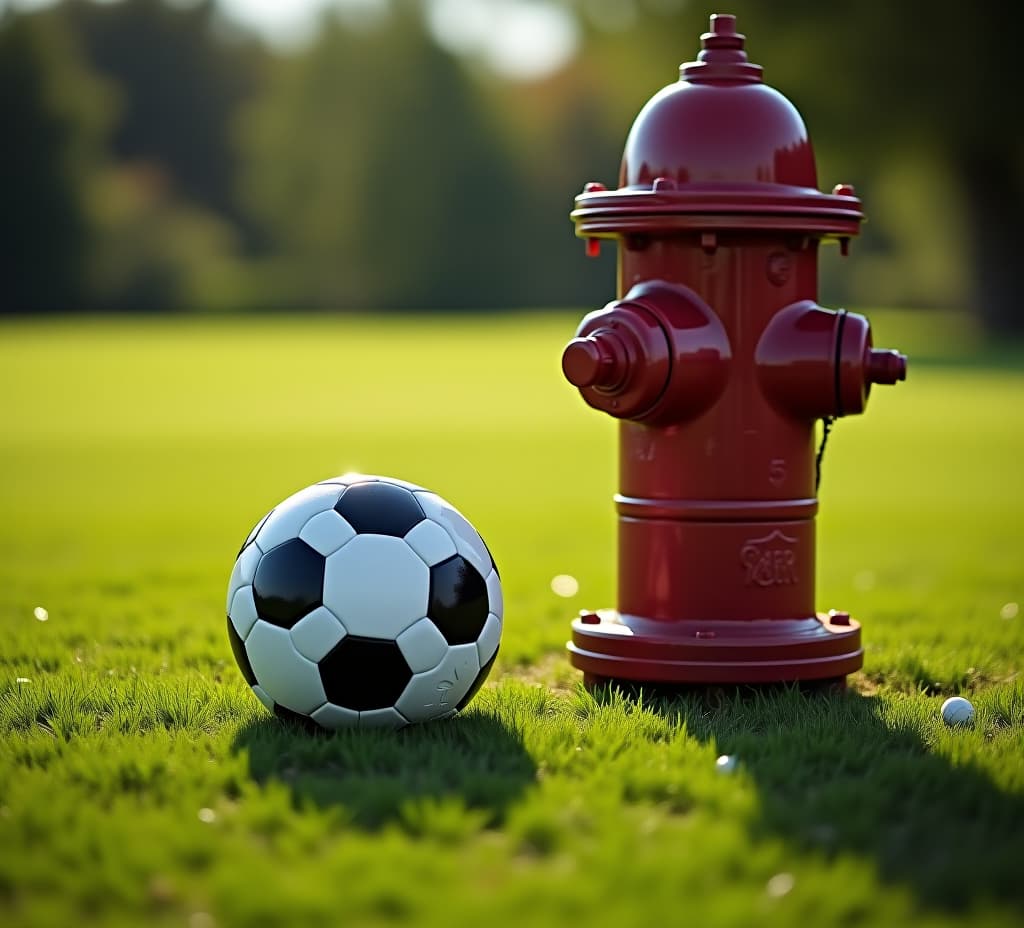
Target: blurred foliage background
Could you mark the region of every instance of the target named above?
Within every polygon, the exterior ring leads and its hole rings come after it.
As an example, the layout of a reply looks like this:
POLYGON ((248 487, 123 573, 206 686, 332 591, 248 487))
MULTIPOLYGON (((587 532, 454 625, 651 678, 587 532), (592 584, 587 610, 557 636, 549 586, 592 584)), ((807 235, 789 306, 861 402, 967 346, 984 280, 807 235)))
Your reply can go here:
POLYGON ((1001 4, 921 0, 829 4, 804 0, 732 0, 721 9, 687 0, 349 0, 324 5, 310 34, 284 43, 233 18, 228 0, 70 0, 22 4, 0 3, 0 309, 3 313, 267 309, 464 310, 602 304, 614 292, 612 255, 588 263, 566 217, 585 180, 615 181, 624 138, 638 110, 658 88, 677 79, 676 64, 694 58, 710 12, 734 12, 767 81, 791 98, 806 118, 817 151, 821 186, 854 182, 870 216, 852 263, 841 267, 833 249, 824 262, 823 302, 970 309, 993 334, 1024 329, 1013 286, 1018 256, 1017 217, 1024 206, 1024 122, 1013 114, 1017 65, 1001 4), (526 67, 555 29, 562 46, 543 66, 526 67), (519 41, 493 55, 481 33, 519 41))

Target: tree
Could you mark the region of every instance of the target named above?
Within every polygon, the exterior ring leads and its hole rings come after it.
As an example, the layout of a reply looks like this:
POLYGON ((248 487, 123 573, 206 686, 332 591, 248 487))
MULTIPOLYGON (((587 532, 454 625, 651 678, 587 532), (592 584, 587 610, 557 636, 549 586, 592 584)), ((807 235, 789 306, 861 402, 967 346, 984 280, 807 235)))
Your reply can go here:
POLYGON ((396 4, 389 19, 373 26, 354 26, 328 16, 313 46, 304 54, 279 60, 267 95, 249 111, 240 134, 248 154, 246 188, 249 204, 274 234, 281 256, 280 291, 314 306, 413 309, 456 309, 519 305, 527 289, 522 270, 508 255, 516 229, 523 228, 519 187, 496 130, 460 63, 430 41, 414 4, 396 4))
MULTIPOLYGON (((1024 209, 1024 123, 1014 111, 1018 83, 1014 5, 994 0, 968 5, 952 0, 902 0, 898 3, 829 4, 811 0, 733 0, 728 10, 736 14, 754 60, 766 66, 765 79, 792 98, 804 116, 818 150, 843 177, 867 181, 867 191, 895 172, 934 176, 933 187, 914 194, 931 202, 867 202, 873 219, 864 236, 878 249, 908 245, 886 234, 886 210, 912 209, 919 214, 914 228, 899 231, 919 237, 931 251, 931 267, 941 275, 947 265, 963 263, 970 283, 970 294, 949 293, 948 302, 966 301, 992 333, 1024 333, 1024 315, 1018 308, 1016 269, 1019 216, 1024 209), (934 214, 962 230, 963 248, 954 243, 956 234, 936 235, 934 214)), ((584 56, 613 70, 616 78, 607 95, 611 106, 632 95, 640 103, 651 93, 650 64, 675 51, 676 60, 691 60, 698 49, 693 38, 707 26, 702 11, 688 3, 664 13, 665 1, 627 4, 640 13, 624 31, 612 35, 590 26, 584 56)), ((588 9, 600 0, 568 0, 586 25, 588 9)), ((664 68, 664 84, 674 77, 664 68)))
POLYGON ((111 117, 114 102, 110 89, 89 70, 66 27, 51 17, 0 17, 0 125, 4 126, 5 142, 0 148, 0 267, 0 312, 53 312, 79 308, 86 290, 91 243, 86 187, 100 161, 103 139, 111 117))
POLYGON ((123 101, 110 138, 110 155, 117 163, 146 164, 162 172, 177 195, 239 223, 244 217, 237 203, 235 178, 239 169, 239 155, 232 137, 233 117, 238 108, 254 96, 260 86, 267 53, 254 41, 227 37, 217 32, 214 0, 170 5, 164 0, 127 0, 105 5, 87 0, 71 0, 58 9, 79 38, 93 68, 118 87, 123 101))

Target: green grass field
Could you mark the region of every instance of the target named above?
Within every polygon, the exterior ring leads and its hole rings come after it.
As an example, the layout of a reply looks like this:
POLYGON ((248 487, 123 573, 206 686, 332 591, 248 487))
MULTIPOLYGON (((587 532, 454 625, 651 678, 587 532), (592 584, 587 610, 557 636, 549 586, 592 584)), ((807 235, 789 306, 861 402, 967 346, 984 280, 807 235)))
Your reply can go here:
POLYGON ((848 608, 864 625, 866 665, 843 697, 782 692, 637 701, 587 695, 562 654, 570 618, 580 609, 613 604, 615 433, 612 421, 588 410, 559 375, 558 357, 575 315, 527 315, 472 319, 207 319, 4 322, 0 334, 0 923, 13 926, 497 925, 1020 925, 1024 916, 1024 678, 1024 497, 1024 353, 980 348, 954 318, 875 313, 876 341, 911 354, 909 382, 876 391, 865 416, 838 423, 826 453, 819 532, 819 606, 848 608), (224 634, 223 593, 239 542, 267 508, 304 485, 351 468, 400 476, 437 490, 474 520, 500 564, 506 599, 506 633, 492 679, 461 718, 397 733, 349 732, 312 738, 268 716, 241 680, 224 634), (972 730, 947 730, 937 716, 943 697, 965 692, 979 710, 972 730), (578 578, 580 594, 559 599, 549 585, 556 573, 578 578), (718 753, 740 757, 732 777, 715 772, 718 753))

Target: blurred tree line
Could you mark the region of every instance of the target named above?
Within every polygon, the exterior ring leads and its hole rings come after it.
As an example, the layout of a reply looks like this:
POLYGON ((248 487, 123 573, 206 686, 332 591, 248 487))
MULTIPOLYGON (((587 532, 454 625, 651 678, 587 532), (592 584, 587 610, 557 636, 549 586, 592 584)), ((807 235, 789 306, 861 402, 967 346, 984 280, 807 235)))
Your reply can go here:
MULTIPOLYGON (((614 182, 624 139, 635 114, 654 91, 677 78, 676 64, 694 57, 710 10, 686 0, 562 0, 578 21, 582 41, 576 58, 552 75, 532 81, 501 80, 477 60, 443 51, 425 26, 424 0, 391 0, 386 15, 360 18, 340 9, 324 15, 312 43, 285 53, 225 24, 212 1, 66 0, 40 11, 0 13, 0 309, 6 313, 84 310, 139 311, 251 308, 460 309, 601 304, 614 292, 612 248, 596 262, 585 259, 567 218, 573 196, 587 179, 614 182)), ((801 0, 732 0, 753 61, 802 111, 816 144, 821 185, 854 182, 871 218, 850 265, 829 254, 823 263, 824 299, 874 305, 970 307, 996 332, 1024 329, 1011 284, 1018 248, 1014 222, 1024 203, 1024 128, 998 101, 1016 87, 1012 30, 999 28, 1000 4, 980 2, 970 7, 947 0, 867 0, 853 7, 801 0)))

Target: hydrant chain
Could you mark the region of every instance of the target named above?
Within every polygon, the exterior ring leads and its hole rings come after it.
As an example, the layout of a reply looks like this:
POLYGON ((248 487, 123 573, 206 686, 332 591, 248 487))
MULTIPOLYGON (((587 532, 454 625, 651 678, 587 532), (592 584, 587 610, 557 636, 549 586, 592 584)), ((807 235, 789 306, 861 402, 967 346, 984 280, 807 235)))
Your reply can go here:
POLYGON ((831 416, 827 416, 822 419, 822 433, 820 442, 815 459, 815 493, 820 489, 823 459, 828 438, 835 422, 835 418, 831 416))

